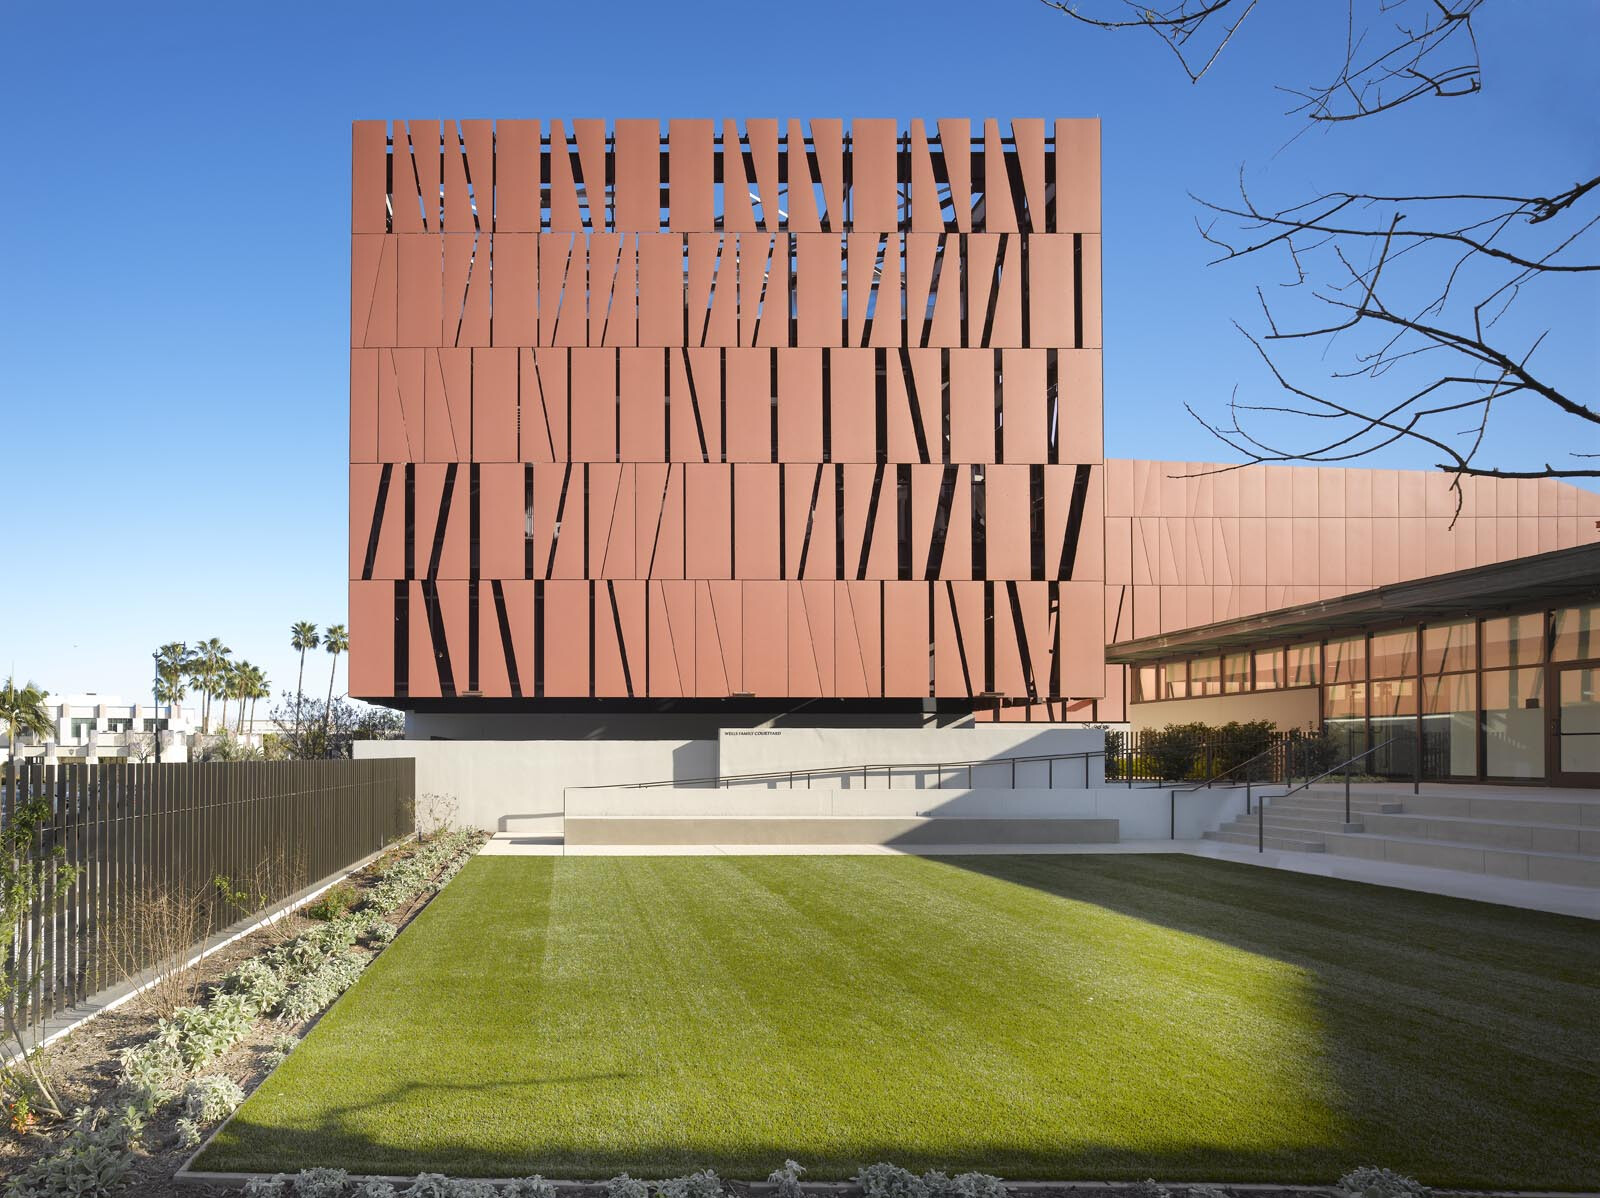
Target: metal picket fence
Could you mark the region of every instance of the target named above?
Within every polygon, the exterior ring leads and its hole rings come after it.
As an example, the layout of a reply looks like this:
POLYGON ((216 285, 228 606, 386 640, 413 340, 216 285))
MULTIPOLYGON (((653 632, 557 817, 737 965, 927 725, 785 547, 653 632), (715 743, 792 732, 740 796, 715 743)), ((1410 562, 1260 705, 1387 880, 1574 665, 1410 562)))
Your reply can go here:
POLYGON ((49 808, 31 839, 26 859, 58 861, 72 868, 62 892, 51 870, 35 902, 21 914, 4 969, 11 986, 5 1009, 17 1027, 36 1032, 48 1019, 157 965, 155 945, 141 943, 135 913, 154 896, 199 906, 198 926, 215 931, 344 869, 414 829, 415 761, 394 759, 174 764, 57 764, 18 762, 0 766, 0 828, 15 827, 21 805, 39 799, 49 808))

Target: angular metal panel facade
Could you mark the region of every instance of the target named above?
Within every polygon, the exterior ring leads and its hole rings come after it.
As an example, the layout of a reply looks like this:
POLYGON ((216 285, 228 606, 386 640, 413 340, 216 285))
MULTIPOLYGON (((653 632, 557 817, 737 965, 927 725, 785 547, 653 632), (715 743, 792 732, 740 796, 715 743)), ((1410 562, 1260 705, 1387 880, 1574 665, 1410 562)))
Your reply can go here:
POLYGON ((412 699, 943 699, 1054 717, 1103 693, 1100 591, 1103 578, 1099 294, 1099 128, 1094 120, 445 121, 357 121, 353 137, 351 352, 351 609, 354 692, 400 704, 412 699))

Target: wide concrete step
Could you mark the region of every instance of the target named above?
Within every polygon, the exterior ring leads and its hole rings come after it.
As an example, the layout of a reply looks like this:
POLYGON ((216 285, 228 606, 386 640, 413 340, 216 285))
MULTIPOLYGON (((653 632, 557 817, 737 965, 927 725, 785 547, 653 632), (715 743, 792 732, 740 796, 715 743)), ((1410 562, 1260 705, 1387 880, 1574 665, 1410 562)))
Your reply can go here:
MULTIPOLYGON (((1265 847, 1285 851, 1312 852, 1324 852, 1325 848, 1322 839, 1269 834, 1265 838, 1265 847)), ((1209 831, 1204 834, 1204 839, 1255 847, 1259 844, 1256 831, 1236 831, 1225 829, 1216 831, 1209 831)))
POLYGON ((1600 855, 1546 852, 1496 847, 1477 843, 1368 833, 1329 834, 1324 838, 1327 851, 1339 855, 1566 885, 1600 887, 1600 855))
POLYGON ((1364 817, 1365 827, 1360 830, 1382 835, 1447 842, 1478 844, 1498 848, 1595 856, 1600 856, 1600 827, 1589 828, 1553 823, 1416 813, 1408 811, 1400 814, 1383 814, 1364 817))
MULTIPOLYGON (((1359 832, 1365 829, 1362 821, 1344 822, 1341 812, 1337 815, 1299 816, 1286 816, 1268 807, 1265 816, 1265 826, 1269 829, 1279 829, 1289 832, 1302 832, 1316 834, 1327 832, 1359 832)), ((1235 816, 1232 824, 1238 828, 1253 828, 1257 827, 1257 815, 1253 814, 1235 816)))
MULTIPOLYGON (((1264 805, 1269 812, 1275 812, 1288 816, 1334 818, 1343 819, 1345 807, 1342 801, 1330 802, 1319 800, 1303 800, 1298 797, 1276 801, 1271 799, 1264 805)), ((1364 805, 1352 802, 1350 809, 1353 818, 1370 814, 1397 813, 1403 811, 1403 805, 1398 803, 1368 803, 1364 805)))
POLYGON ((1507 821, 1530 824, 1540 823, 1600 829, 1600 801, 1554 797, 1549 788, 1530 788, 1527 797, 1477 796, 1463 787, 1459 792, 1406 795, 1401 799, 1405 813, 1449 817, 1507 821))

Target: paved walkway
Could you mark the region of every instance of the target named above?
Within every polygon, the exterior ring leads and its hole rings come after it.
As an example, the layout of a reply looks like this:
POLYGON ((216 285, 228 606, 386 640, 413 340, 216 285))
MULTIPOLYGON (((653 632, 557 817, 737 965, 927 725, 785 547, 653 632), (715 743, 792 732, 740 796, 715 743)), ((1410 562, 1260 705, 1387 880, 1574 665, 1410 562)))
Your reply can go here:
POLYGON ((1600 920, 1600 890, 1322 854, 1269 851, 1259 853, 1250 847, 1204 840, 1127 841, 1115 844, 1079 844, 931 846, 829 845, 567 846, 558 838, 504 832, 492 838, 481 853, 499 856, 894 855, 953 856, 1013 854, 1129 854, 1178 853, 1398 888, 1600 920))

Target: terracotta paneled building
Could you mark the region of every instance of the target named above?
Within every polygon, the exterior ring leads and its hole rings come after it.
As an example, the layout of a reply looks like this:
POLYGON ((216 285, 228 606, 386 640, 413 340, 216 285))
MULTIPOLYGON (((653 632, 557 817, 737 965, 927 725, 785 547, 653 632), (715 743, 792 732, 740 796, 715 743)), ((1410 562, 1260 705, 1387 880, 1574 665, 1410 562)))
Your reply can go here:
POLYGON ((629 698, 692 705, 876 703, 1053 709, 1100 695, 1105 684, 1098 122, 1075 120, 750 120, 358 121, 353 132, 350 553, 352 694, 415 708, 465 701, 540 711, 629 698))

